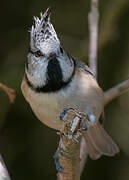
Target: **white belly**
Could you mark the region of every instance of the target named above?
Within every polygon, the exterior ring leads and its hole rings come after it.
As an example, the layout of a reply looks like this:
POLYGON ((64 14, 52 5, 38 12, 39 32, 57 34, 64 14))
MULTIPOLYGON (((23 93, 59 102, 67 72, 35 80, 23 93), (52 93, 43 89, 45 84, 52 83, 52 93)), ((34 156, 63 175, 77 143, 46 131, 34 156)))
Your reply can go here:
POLYGON ((34 92, 31 88, 28 87, 25 80, 23 80, 21 87, 24 96, 29 103, 31 107, 38 119, 48 126, 55 129, 59 130, 62 128, 63 122, 59 118, 60 113, 62 112, 64 108, 71 108, 69 107, 75 108, 80 111, 88 113, 92 113, 97 116, 95 117, 98 119, 102 111, 103 107, 103 95, 94 79, 93 81, 93 85, 91 81, 89 82, 82 78, 81 77, 81 82, 79 77, 79 80, 76 76, 73 81, 70 86, 65 89, 55 93, 38 93, 34 92))

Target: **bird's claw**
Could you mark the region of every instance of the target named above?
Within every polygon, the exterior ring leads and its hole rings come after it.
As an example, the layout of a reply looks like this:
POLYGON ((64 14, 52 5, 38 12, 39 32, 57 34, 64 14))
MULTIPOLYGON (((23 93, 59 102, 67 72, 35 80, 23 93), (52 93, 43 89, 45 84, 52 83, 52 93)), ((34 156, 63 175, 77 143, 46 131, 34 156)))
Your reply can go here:
POLYGON ((63 120, 65 115, 67 114, 68 110, 67 108, 64 108, 63 112, 60 113, 60 120, 63 120))
POLYGON ((81 122, 81 130, 86 131, 84 130, 88 130, 88 128, 86 122, 82 121, 84 122, 81 122))
POLYGON ((86 131, 90 125, 93 125, 96 120, 96 116, 93 114, 88 113, 90 114, 88 114, 80 112, 79 112, 76 110, 72 108, 67 109, 66 107, 63 112, 60 115, 60 119, 64 121, 63 134, 69 138, 70 139, 75 139, 73 140, 78 141, 78 137, 80 137, 82 131, 86 131))

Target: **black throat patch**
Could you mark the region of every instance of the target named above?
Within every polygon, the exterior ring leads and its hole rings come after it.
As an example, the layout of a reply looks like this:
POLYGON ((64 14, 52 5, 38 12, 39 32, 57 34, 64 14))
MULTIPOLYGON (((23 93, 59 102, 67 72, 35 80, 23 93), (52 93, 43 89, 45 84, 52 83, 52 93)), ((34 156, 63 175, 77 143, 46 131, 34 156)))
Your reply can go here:
POLYGON ((58 91, 63 88, 66 88, 72 79, 74 75, 75 71, 75 61, 74 64, 74 68, 73 72, 71 76, 67 81, 68 82, 64 82, 63 79, 62 71, 58 60, 56 57, 52 57, 54 58, 50 59, 47 67, 46 78, 47 76, 47 81, 45 86, 38 87, 34 87, 28 79, 26 74, 26 77, 25 75, 27 83, 31 89, 35 91, 36 92, 42 92, 47 93, 54 92, 58 91))

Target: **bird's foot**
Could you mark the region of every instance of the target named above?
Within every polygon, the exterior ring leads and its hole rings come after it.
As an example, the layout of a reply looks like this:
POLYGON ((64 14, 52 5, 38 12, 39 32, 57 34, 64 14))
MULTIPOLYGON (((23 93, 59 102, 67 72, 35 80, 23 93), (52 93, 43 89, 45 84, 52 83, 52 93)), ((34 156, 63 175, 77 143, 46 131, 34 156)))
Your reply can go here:
POLYGON ((60 119, 64 121, 64 125, 62 130, 61 131, 62 133, 70 139, 72 139, 78 142, 78 139, 82 133, 82 131, 84 131, 88 130, 89 125, 95 124, 94 123, 96 119, 96 118, 94 114, 88 114, 80 112, 79 112, 76 110, 72 108, 67 109, 66 107, 63 112, 60 115, 60 119))
POLYGON ((93 125, 94 124, 96 120, 96 116, 92 113, 87 113, 79 112, 79 114, 81 117, 83 119, 88 121, 89 125, 93 125))
POLYGON ((66 116, 69 109, 65 108, 64 108, 63 112, 60 113, 60 120, 64 120, 65 116, 65 114, 66 116))

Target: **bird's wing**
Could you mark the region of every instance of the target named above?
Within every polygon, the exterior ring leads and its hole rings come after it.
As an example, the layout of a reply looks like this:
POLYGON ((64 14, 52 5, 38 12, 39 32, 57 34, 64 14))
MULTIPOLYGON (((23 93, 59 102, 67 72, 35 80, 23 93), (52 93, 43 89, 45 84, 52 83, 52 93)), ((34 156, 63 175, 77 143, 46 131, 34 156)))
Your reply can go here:
POLYGON ((92 75, 94 79, 96 79, 94 74, 90 68, 83 62, 79 61, 81 60, 75 59, 74 60, 76 64, 76 67, 83 71, 84 73, 92 75))
MULTIPOLYGON (((102 155, 113 156, 117 153, 119 152, 119 147, 117 145, 108 134, 104 129, 103 127, 104 119, 104 112, 102 112, 101 117, 100 115, 99 121, 94 124, 94 125, 89 127, 87 131, 84 133, 83 134, 84 138, 85 138, 88 149, 88 153, 90 157, 90 158, 94 159, 98 159, 102 155)), ((78 68, 85 73, 91 76, 96 81, 95 75, 94 74, 90 68, 84 63, 80 61, 75 59, 76 67, 78 68)))

